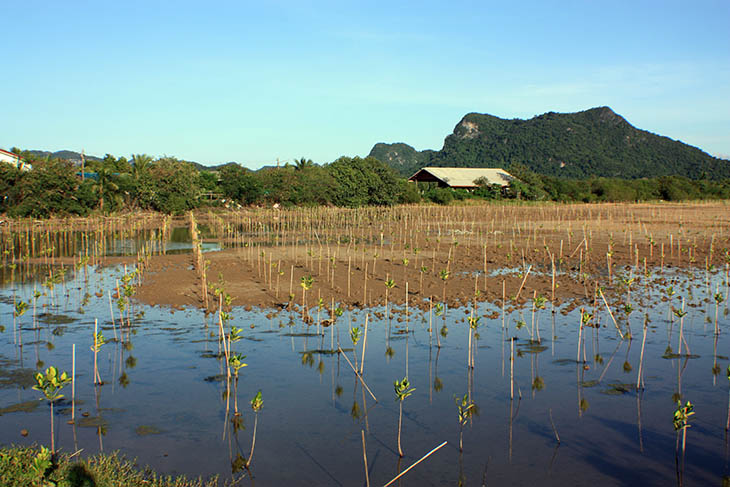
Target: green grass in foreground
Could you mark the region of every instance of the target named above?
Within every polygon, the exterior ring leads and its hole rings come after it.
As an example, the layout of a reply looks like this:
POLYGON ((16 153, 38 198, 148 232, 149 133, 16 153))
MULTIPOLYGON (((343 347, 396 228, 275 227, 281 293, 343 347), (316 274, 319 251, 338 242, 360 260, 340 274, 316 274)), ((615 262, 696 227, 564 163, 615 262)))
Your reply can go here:
POLYGON ((184 477, 160 476, 148 468, 139 468, 135 463, 124 458, 117 453, 98 455, 86 458, 73 458, 67 453, 59 453, 53 463, 49 449, 35 446, 27 447, 13 446, 0 448, 0 484, 4 487, 166 487, 217 487, 219 483, 217 478, 207 479, 189 479, 184 477))

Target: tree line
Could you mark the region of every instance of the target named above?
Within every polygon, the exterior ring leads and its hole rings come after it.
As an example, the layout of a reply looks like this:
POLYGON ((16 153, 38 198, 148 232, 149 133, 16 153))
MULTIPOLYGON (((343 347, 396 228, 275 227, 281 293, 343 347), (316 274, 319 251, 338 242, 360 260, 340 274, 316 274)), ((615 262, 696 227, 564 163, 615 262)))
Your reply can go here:
POLYGON ((236 164, 226 165, 218 171, 198 170, 193 164, 170 157, 155 158, 142 154, 117 158, 108 154, 101 160, 88 161, 83 176, 80 167, 66 160, 17 151, 34 167, 29 171, 22 171, 9 164, 0 163, 0 211, 12 217, 44 218, 54 215, 82 215, 123 211, 152 210, 167 213, 179 213, 202 206, 271 205, 291 206, 324 205, 355 207, 372 205, 383 206, 429 202, 448 204, 455 200, 476 199, 490 200, 505 199, 571 202, 730 199, 730 180, 692 180, 678 176, 626 180, 618 178, 597 177, 585 179, 554 178, 536 174, 524 166, 514 163, 508 170, 516 177, 506 189, 490 185, 484 181, 473 191, 440 188, 433 184, 410 184, 387 165, 372 157, 343 157, 322 166, 303 158, 281 167, 252 171, 236 164))

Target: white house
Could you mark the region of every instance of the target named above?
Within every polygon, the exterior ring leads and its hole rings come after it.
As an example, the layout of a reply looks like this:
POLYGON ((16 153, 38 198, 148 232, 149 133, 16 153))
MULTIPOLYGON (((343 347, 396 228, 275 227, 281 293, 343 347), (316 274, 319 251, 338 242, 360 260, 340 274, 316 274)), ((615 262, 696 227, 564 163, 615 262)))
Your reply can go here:
POLYGON ((11 152, 0 149, 0 161, 8 163, 13 165, 20 169, 20 170, 27 171, 31 169, 31 165, 27 163, 24 159, 17 155, 11 152))

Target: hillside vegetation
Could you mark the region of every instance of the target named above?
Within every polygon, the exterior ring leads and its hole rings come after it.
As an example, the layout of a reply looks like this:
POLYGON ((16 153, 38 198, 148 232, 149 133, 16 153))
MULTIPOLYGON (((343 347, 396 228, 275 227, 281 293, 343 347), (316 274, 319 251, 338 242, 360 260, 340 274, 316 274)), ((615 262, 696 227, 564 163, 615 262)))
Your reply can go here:
POLYGON ((539 174, 563 178, 618 177, 627 179, 650 178, 679 175, 693 179, 722 179, 730 177, 730 162, 710 155, 695 147, 634 127, 608 107, 599 107, 576 113, 559 113, 551 112, 526 120, 516 119, 508 120, 485 114, 469 113, 457 124, 453 133, 446 137, 443 148, 439 151, 417 151, 405 143, 375 145, 369 155, 387 163, 402 175, 409 176, 424 166, 478 167, 500 167, 508 169, 517 163, 539 174))

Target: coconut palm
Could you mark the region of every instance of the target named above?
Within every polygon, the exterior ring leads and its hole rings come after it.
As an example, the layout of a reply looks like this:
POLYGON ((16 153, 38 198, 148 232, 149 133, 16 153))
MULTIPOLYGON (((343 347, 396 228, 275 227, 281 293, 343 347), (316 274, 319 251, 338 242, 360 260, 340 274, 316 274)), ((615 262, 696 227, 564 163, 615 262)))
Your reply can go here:
POLYGON ((139 180, 143 175, 147 173, 152 162, 153 158, 146 154, 134 154, 132 157, 132 174, 135 180, 139 180))
POLYGON ((299 171, 304 170, 310 168, 314 166, 314 162, 310 159, 307 159, 303 157, 302 158, 293 160, 295 165, 294 168, 299 171))

